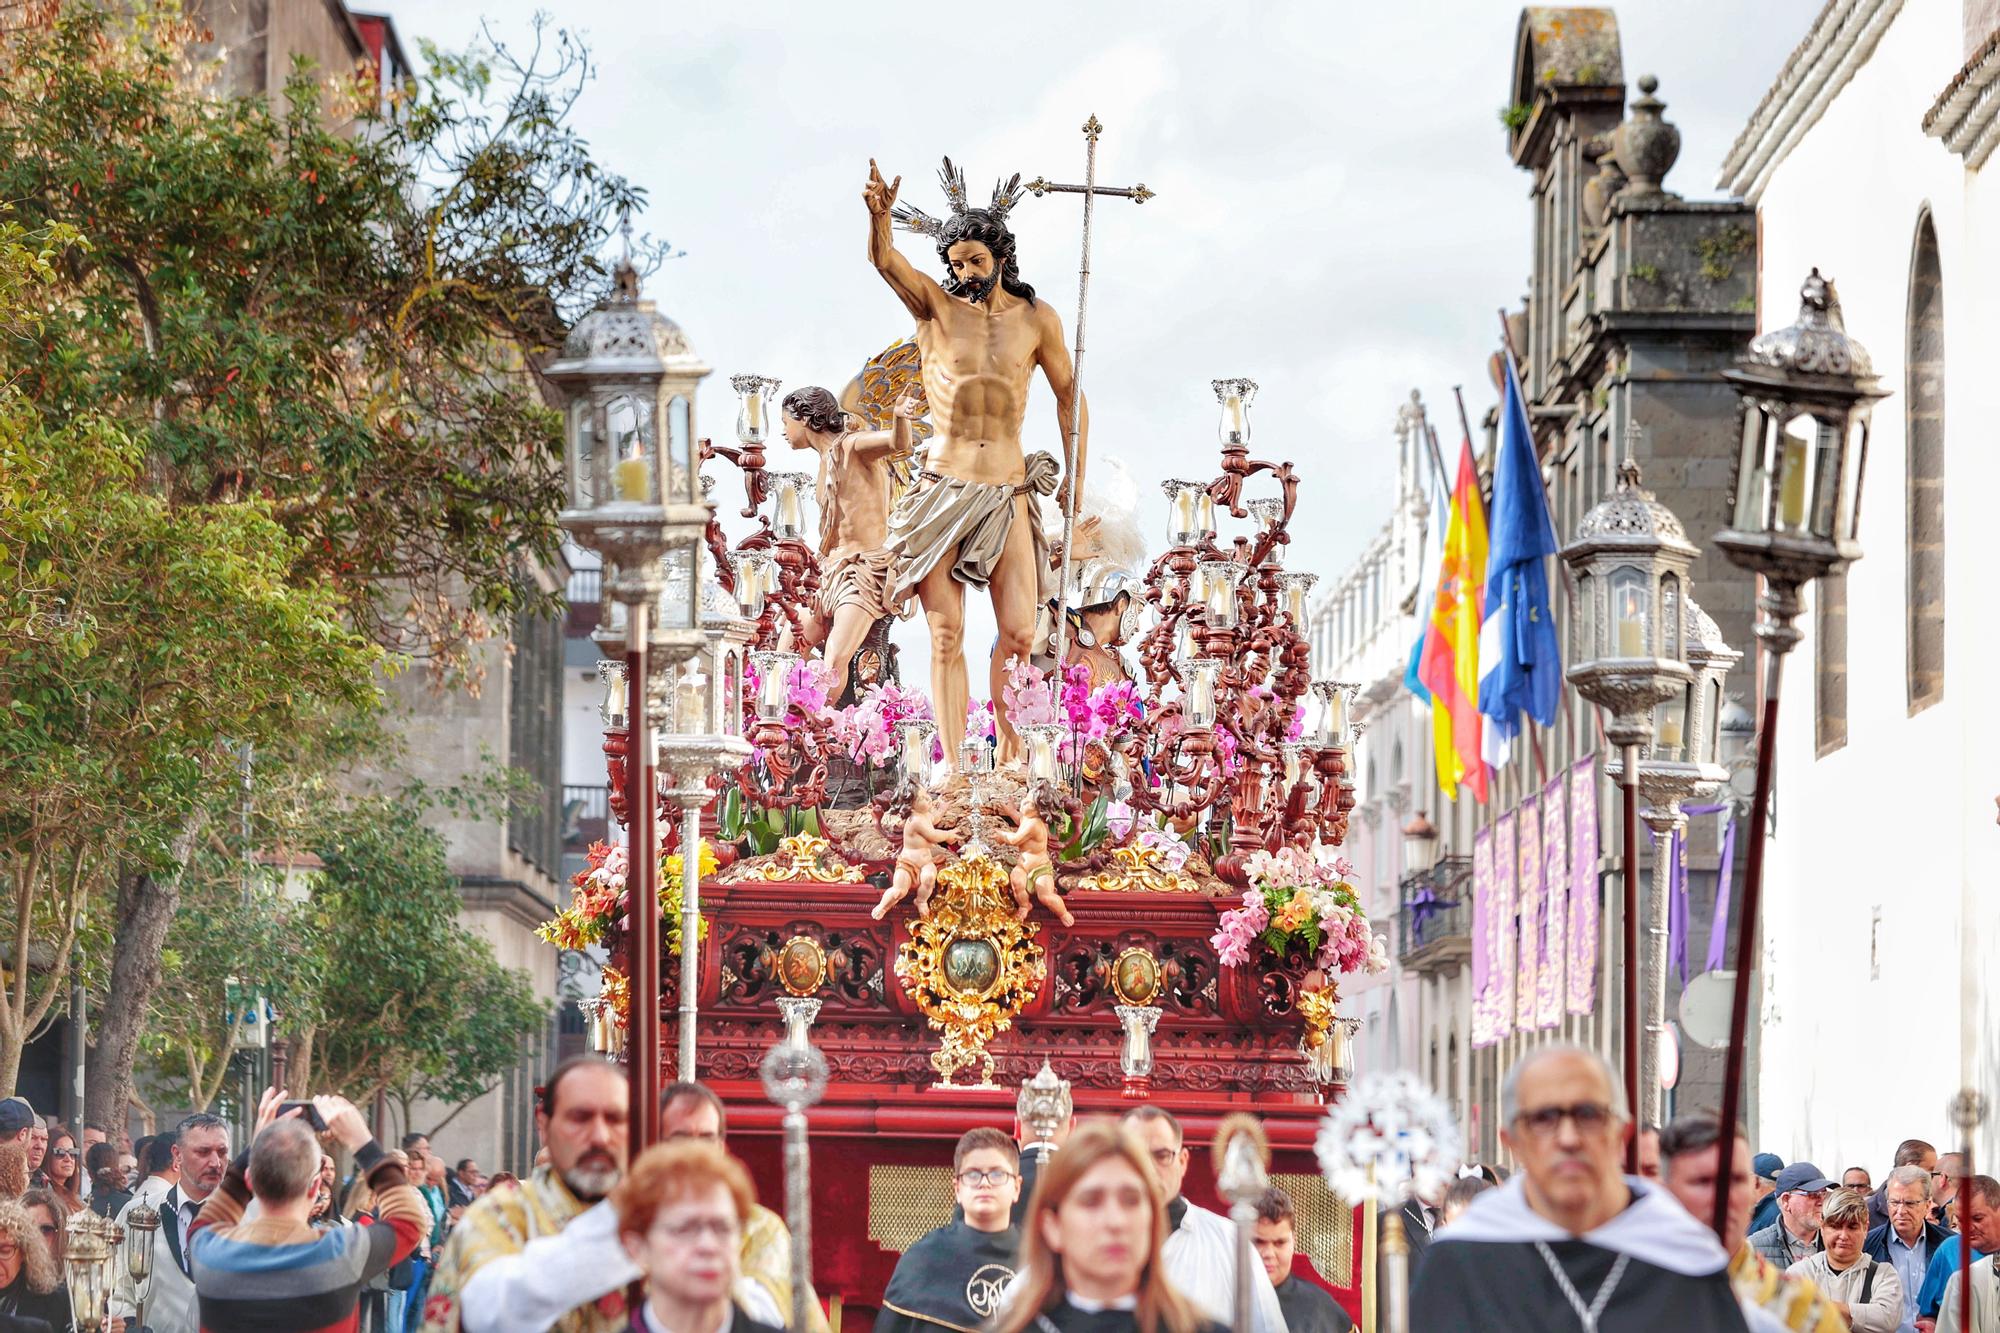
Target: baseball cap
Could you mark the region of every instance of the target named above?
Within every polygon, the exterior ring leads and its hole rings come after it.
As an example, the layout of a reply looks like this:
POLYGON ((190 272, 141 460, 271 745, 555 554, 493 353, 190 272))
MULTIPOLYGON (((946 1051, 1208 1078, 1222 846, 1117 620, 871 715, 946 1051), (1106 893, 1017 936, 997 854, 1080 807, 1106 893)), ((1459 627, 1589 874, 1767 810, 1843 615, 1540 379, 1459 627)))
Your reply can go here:
POLYGON ((1758 1153, 1753 1160, 1753 1172, 1759 1178, 1773 1181, 1786 1164, 1783 1159, 1776 1153, 1758 1153))
POLYGON ((0 1101, 0 1136, 13 1136, 31 1127, 37 1118, 31 1107, 23 1098, 10 1097, 0 1101))
POLYGON ((1809 1193, 1832 1188, 1835 1184, 1812 1163, 1805 1161, 1797 1161, 1779 1170, 1775 1180, 1775 1187, 1778 1193, 1805 1192, 1809 1193))

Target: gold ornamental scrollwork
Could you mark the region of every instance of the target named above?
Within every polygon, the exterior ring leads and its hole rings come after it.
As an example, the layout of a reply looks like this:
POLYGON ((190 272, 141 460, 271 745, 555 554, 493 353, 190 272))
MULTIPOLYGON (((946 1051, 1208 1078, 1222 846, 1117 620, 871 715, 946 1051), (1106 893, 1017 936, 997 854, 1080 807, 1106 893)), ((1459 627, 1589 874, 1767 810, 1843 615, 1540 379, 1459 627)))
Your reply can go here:
POLYGON ((1034 940, 1040 926, 1018 919, 1007 872, 987 855, 975 855, 941 867, 927 917, 912 920, 911 937, 900 945, 895 970, 911 998, 943 1038, 930 1063, 940 1076, 940 1086, 951 1087, 956 1073, 979 1065, 981 1087, 993 1087, 994 1057, 985 1049, 1035 997, 1046 977, 1045 952, 1034 940))
POLYGON ((858 883, 864 879, 862 868, 848 865, 825 838, 810 834, 797 834, 783 839, 768 859, 746 867, 741 874, 729 878, 747 881, 787 882, 858 883))
POLYGON ((1134 843, 1111 850, 1112 868, 1078 881, 1077 888, 1084 890, 1120 892, 1201 892, 1199 884, 1183 871, 1169 866, 1157 850, 1134 843))

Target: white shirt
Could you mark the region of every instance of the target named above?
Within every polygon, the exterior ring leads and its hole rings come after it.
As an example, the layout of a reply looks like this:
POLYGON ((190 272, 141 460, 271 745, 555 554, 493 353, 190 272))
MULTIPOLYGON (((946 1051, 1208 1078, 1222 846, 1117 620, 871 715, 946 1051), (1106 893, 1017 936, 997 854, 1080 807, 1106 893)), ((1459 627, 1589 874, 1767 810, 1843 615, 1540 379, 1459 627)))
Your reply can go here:
MULTIPOLYGON (((150 1200, 138 1193, 119 1213, 117 1220, 123 1227, 133 1209, 144 1205, 162 1211, 161 1226, 152 1234, 153 1260, 149 1292, 146 1302, 146 1319, 153 1333, 198 1333, 198 1305, 194 1285, 175 1260, 167 1236, 168 1226, 180 1221, 176 1236, 186 1257, 187 1215, 178 1187, 162 1184, 150 1200), (164 1214, 172 1207, 177 1216, 170 1220, 164 1214)), ((114 1265, 114 1283, 109 1302, 109 1313, 125 1317, 130 1324, 137 1309, 135 1288, 127 1265, 122 1260, 114 1265)), ((154 1184, 157 1176, 144 1183, 154 1184)))
MULTIPOLYGON (((638 1323, 641 1329, 648 1333, 675 1333, 659 1322, 652 1312, 649 1301, 641 1303, 638 1323)), ((732 1333, 734 1311, 733 1307, 725 1311, 725 1316, 715 1333, 732 1333)))
MULTIPOLYGON (((1235 1225, 1215 1212, 1190 1204, 1179 1227, 1167 1236, 1160 1260, 1168 1280, 1206 1317, 1227 1327, 1233 1327, 1238 1240, 1235 1225)), ((1252 1263, 1251 1291, 1255 1308, 1251 1333, 1289 1333, 1276 1293, 1261 1263, 1252 1263)))
MULTIPOLYGON (((1989 1256, 1971 1265, 1970 1274, 1973 1285, 1973 1333, 2000 1333, 2000 1279, 1996 1279, 1995 1259, 1989 1256)), ((1936 1328, 1938 1333, 1968 1333, 1963 1324, 1960 1273, 1953 1270, 1943 1296, 1936 1328)))

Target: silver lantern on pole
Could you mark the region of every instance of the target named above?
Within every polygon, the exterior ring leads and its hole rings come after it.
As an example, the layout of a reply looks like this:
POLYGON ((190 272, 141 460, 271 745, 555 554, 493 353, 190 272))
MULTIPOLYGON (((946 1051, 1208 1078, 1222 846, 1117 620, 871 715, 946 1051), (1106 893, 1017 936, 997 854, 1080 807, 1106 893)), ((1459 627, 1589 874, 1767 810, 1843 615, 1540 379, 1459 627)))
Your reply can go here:
MULTIPOLYGON (((1737 959, 1717 1161, 1729 1161, 1740 1104, 1750 977, 1753 972, 1783 659, 1799 641, 1800 587, 1839 572, 1862 554, 1857 541, 1860 495, 1873 404, 1885 396, 1863 345, 1847 336, 1835 287, 1814 268, 1802 285, 1800 314, 1793 325, 1759 335, 1724 377, 1736 388, 1744 406, 1731 523, 1713 539, 1731 563, 1763 578, 1756 635, 1765 648, 1762 709, 1743 898, 1738 915, 1737 959)), ((1720 1236, 1726 1233, 1727 1191, 1718 1191, 1711 1222, 1720 1236)))
POLYGON ((823 1097, 829 1070, 822 1051, 792 1033, 768 1051, 759 1068, 767 1098, 783 1110, 786 1220, 791 1234, 791 1293, 790 1328, 793 1333, 806 1333, 812 1289, 811 1256, 811 1193, 806 1111, 823 1097))
MULTIPOLYGON (((1606 739, 1618 749, 1623 812, 1623 1071, 1628 1101, 1636 1110, 1642 1102, 1638 927, 1638 756, 1653 737, 1656 706, 1687 691, 1695 675, 1687 661, 1684 610, 1691 564, 1699 553, 1676 516, 1640 485, 1639 467, 1628 450, 1615 492, 1584 515, 1574 540, 1560 552, 1577 581, 1568 681, 1604 714, 1606 739)), ((1627 1170, 1637 1174, 1637 1136, 1627 1145, 1627 1170)))
POLYGON ((1742 656, 1725 642, 1714 620, 1690 596, 1683 599, 1684 644, 1694 679, 1686 689, 1654 706, 1653 735, 1638 763, 1638 787, 1645 804, 1640 813, 1652 836, 1654 857, 1649 891, 1644 974, 1644 1042, 1641 1065, 1642 1101, 1635 1109, 1644 1123, 1665 1124, 1664 1091, 1661 1078, 1666 1040, 1666 1000, 1669 945, 1668 915, 1673 840, 1688 824, 1682 803, 1712 798, 1729 779, 1719 760, 1721 702, 1727 673, 1742 656))
POLYGON ((600 555, 610 598, 621 609, 628 698, 628 888, 632 926, 631 1072, 633 1083, 632 1143, 634 1155, 658 1138, 660 951, 653 730, 653 676, 698 653, 703 641, 691 584, 683 581, 678 597, 666 563, 690 571, 711 513, 702 492, 693 403, 695 390, 711 369, 695 355, 683 332, 641 296, 638 273, 627 258, 616 265, 612 292, 570 331, 556 360, 542 372, 564 395, 563 417, 568 501, 558 520, 577 544, 600 555))

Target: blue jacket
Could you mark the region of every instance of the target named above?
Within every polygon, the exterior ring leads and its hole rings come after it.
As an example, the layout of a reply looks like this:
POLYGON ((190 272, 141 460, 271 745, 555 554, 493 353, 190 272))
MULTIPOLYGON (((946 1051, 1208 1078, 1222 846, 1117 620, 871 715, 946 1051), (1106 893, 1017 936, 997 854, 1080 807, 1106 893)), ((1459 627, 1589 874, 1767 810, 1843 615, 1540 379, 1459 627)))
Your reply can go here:
MULTIPOLYGON (((1865 1240, 1863 1253, 1869 1258, 1882 1262, 1891 1262, 1888 1249, 1889 1228, 1886 1224, 1870 1230, 1865 1240)), ((1947 1239, 1953 1234, 1944 1228, 1926 1221, 1924 1229, 1924 1238, 1928 1248, 1928 1255, 1934 1258, 1947 1239)))

